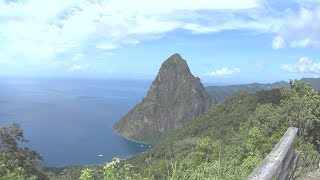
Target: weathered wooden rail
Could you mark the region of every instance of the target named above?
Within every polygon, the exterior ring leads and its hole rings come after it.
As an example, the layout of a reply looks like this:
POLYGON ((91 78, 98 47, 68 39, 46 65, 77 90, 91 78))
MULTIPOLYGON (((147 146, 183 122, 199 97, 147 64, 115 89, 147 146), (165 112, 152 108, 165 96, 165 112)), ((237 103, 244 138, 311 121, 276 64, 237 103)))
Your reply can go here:
POLYGON ((260 166, 255 169, 247 179, 250 180, 272 180, 270 179, 284 180, 289 179, 294 171, 294 169, 297 159, 297 157, 293 148, 293 142, 297 133, 298 129, 299 128, 290 127, 272 150, 263 161, 260 165, 260 166))

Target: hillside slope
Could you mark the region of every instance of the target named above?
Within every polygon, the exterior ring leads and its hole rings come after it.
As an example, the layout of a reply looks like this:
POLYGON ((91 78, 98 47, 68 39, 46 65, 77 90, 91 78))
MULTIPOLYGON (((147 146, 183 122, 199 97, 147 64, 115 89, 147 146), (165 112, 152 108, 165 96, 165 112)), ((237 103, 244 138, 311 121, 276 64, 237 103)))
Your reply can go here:
MULTIPOLYGON (((238 85, 218 86, 208 86, 206 87, 206 91, 219 102, 220 102, 240 91, 245 91, 250 93, 254 93, 258 91, 264 90, 268 90, 277 88, 284 87, 288 88, 290 86, 288 82, 284 81, 280 81, 280 82, 271 83, 267 84, 257 83, 246 84, 238 85)), ((311 86, 319 92, 320 90, 320 78, 302 78, 300 81, 305 83, 310 82, 311 86)))
POLYGON ((157 179, 165 178, 169 175, 178 179, 189 179, 193 177, 207 177, 221 179, 245 179, 270 151, 285 132, 287 128, 291 126, 300 127, 299 132, 300 136, 296 140, 296 150, 301 150, 309 152, 303 155, 305 159, 311 159, 315 157, 320 157, 318 137, 320 132, 318 119, 320 115, 313 111, 319 107, 320 95, 310 87, 294 82, 292 85, 294 90, 280 89, 265 90, 252 94, 241 92, 236 94, 215 106, 205 114, 191 122, 184 127, 176 131, 163 141, 144 153, 127 160, 131 164, 139 164, 135 171, 147 176, 149 173, 157 179), (302 105, 300 109, 295 106, 298 104, 302 105), (312 126, 308 126, 311 122, 312 126))

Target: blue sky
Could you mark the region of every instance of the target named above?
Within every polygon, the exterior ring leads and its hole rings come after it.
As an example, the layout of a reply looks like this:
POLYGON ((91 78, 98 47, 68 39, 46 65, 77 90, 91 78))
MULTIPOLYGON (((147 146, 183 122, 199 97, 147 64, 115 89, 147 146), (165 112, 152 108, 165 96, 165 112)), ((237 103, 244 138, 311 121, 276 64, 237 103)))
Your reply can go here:
POLYGON ((213 83, 226 84, 258 82, 271 82, 306 77, 320 77, 320 0, 269 1, 265 0, 174 0, 59 0, 55 1, 33 0, 0 0, 0 76, 76 77, 153 79, 164 60, 174 53, 180 53, 187 61, 193 74, 199 77, 204 81, 213 83))

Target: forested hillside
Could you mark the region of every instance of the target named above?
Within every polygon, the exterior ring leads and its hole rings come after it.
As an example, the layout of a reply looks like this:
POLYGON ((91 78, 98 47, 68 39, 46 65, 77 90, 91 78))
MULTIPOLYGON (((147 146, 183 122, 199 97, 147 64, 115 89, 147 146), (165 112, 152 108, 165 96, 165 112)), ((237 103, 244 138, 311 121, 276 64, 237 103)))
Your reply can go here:
MULTIPOLYGON (((295 150, 302 153, 300 158, 309 161, 319 160, 320 154, 320 94, 312 88, 310 84, 306 84, 296 81, 290 81, 291 90, 285 88, 260 91, 252 95, 246 92, 240 92, 215 106, 206 113, 170 135, 166 139, 147 151, 131 158, 124 160, 116 158, 111 162, 94 166, 64 169, 64 171, 48 172, 46 176, 51 179, 79 179, 83 180, 100 179, 193 179, 245 179, 261 162, 285 132, 288 127, 293 126, 299 128, 298 136, 295 141, 295 150)), ((34 164, 34 160, 27 168, 20 163, 14 164, 10 163, 17 161, 18 156, 5 156, 9 148, 3 145, 6 141, 1 140, 1 157, 6 157, 5 161, 1 161, 0 177, 31 177, 35 179, 42 179, 42 173, 34 164)), ((309 167, 298 164, 300 170, 309 167)), ((18 138, 11 141, 21 140, 18 138)))
POLYGON ((182 129, 178 130, 172 134, 165 140, 146 152, 124 161, 119 162, 116 160, 104 166, 103 171, 100 171, 99 168, 83 170, 82 179, 90 179, 94 176, 102 178, 111 175, 116 179, 122 179, 125 177, 135 179, 204 179, 208 178, 213 179, 245 179, 259 164, 282 136, 288 127, 293 126, 299 128, 298 136, 295 141, 295 150, 304 152, 300 157, 309 160, 314 160, 319 159, 320 145, 319 139, 320 135, 320 95, 309 84, 305 84, 297 81, 290 81, 291 91, 285 88, 259 91, 255 94, 251 94, 244 92, 240 92, 223 102, 214 107, 204 115, 196 119, 182 129))
MULTIPOLYGON (((260 83, 256 83, 237 85, 217 86, 210 86, 206 87, 207 92, 218 101, 222 101, 240 91, 245 91, 251 93, 255 93, 262 90, 269 90, 277 88, 284 87, 289 88, 290 86, 289 82, 283 81, 279 81, 279 82, 264 84, 260 83)), ((319 92, 320 90, 320 78, 303 78, 298 81, 306 83, 310 82, 311 86, 316 90, 319 92)))

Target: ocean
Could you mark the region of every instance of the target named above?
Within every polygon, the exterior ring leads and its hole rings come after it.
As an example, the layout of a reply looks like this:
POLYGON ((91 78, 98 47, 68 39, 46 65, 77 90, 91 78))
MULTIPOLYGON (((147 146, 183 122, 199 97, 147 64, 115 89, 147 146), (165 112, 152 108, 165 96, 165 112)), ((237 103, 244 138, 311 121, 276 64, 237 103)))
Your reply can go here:
POLYGON ((101 79, 83 79, 61 78, 0 78, 0 125, 9 125, 15 122, 20 124, 24 131, 25 138, 29 140, 29 143, 21 145, 36 150, 43 158, 43 166, 52 166, 85 165, 102 163, 112 160, 113 157, 125 158, 144 151, 148 149, 149 145, 133 142, 125 139, 116 134, 113 129, 113 125, 132 108, 145 96, 152 81, 140 80, 123 80, 101 79))

